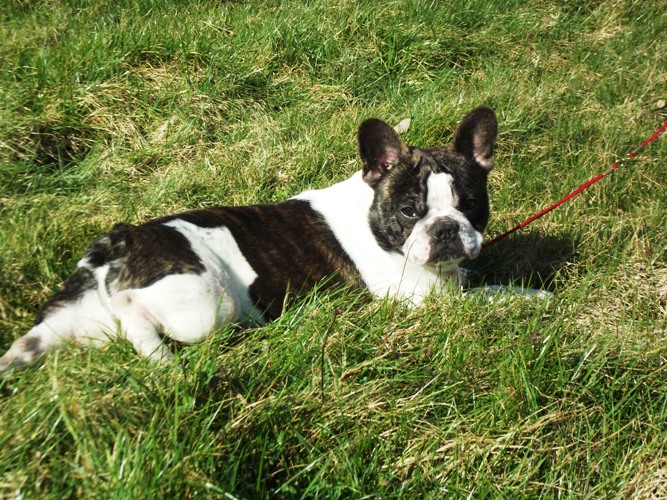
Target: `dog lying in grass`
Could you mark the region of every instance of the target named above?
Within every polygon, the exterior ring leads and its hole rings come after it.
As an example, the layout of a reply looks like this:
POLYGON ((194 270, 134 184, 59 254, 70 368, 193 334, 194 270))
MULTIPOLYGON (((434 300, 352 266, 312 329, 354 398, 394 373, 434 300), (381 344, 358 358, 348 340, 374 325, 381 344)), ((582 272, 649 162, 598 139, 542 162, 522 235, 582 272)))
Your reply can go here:
POLYGON ((358 140, 362 169, 348 179, 323 189, 307 191, 278 204, 211 208, 162 217, 139 225, 119 224, 91 244, 60 291, 44 304, 31 331, 15 341, 0 361, 0 371, 24 364, 68 341, 99 347, 118 335, 129 340, 139 354, 163 363, 173 356, 162 340, 163 335, 186 344, 196 343, 220 326, 231 323, 246 325, 262 324, 280 314, 288 292, 306 292, 326 280, 327 286, 345 284, 366 289, 377 297, 395 297, 419 305, 430 292, 444 290, 447 284, 460 279, 459 262, 478 256, 489 216, 487 177, 493 166, 493 154, 498 122, 492 109, 480 106, 462 118, 450 147, 420 148, 406 145, 394 129, 379 119, 368 119, 359 126, 358 140))

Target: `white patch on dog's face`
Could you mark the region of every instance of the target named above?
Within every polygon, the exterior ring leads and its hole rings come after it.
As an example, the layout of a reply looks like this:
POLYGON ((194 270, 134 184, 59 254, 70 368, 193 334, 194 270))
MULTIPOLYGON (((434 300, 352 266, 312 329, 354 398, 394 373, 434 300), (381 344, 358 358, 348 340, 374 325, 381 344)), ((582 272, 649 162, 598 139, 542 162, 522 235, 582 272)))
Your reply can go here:
POLYGON ((429 214, 441 212, 453 209, 456 202, 453 190, 453 177, 447 173, 433 173, 428 177, 427 184, 427 205, 429 209, 429 214))
POLYGON ((432 262, 434 258, 435 243, 429 231, 434 224, 445 219, 455 221, 459 227, 458 236, 464 254, 450 260, 436 263, 448 263, 455 264, 466 258, 475 258, 481 249, 483 235, 474 229, 465 215, 455 208, 459 200, 453 187, 453 177, 447 173, 431 173, 427 181, 427 202, 428 212, 415 226, 403 247, 403 252, 412 263, 422 265, 432 262))

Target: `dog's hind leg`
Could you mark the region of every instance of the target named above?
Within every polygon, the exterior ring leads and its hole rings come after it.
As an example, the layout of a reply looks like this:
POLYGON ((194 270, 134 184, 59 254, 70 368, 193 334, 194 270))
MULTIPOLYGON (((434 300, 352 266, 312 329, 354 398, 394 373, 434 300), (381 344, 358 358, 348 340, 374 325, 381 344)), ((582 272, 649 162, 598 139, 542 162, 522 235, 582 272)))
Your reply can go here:
POLYGON ((108 339, 115 336, 116 326, 111 324, 106 328, 100 325, 88 333, 73 325, 77 318, 62 317, 70 313, 62 313, 58 319, 51 318, 38 324, 30 329, 28 333, 13 342, 9 349, 0 359, 0 371, 30 363, 36 360, 39 356, 60 346, 67 342, 73 342, 92 347, 98 347, 106 343, 108 339), (102 331, 108 332, 102 335, 102 331))
POLYGON ((170 275, 160 280, 149 287, 123 290, 111 296, 111 308, 120 325, 120 335, 130 341, 138 353, 158 362, 168 362, 174 357, 162 341, 161 335, 167 336, 186 344, 191 344, 202 340, 218 325, 235 320, 239 316, 237 302, 229 295, 224 294, 219 282, 212 278, 207 272, 201 275, 188 274, 170 275))
POLYGON ((0 359, 0 371, 32 362, 42 354, 69 341, 92 347, 98 347, 108 342, 109 338, 116 336, 117 326, 103 294, 99 292, 97 275, 95 271, 87 268, 78 268, 66 282, 62 290, 55 295, 42 309, 38 317, 36 325, 25 335, 16 340, 0 359))
POLYGON ((160 334, 164 328, 156 316, 155 307, 141 296, 140 290, 131 289, 119 292, 111 297, 111 306, 120 324, 120 335, 128 340, 138 353, 152 360, 166 363, 171 360, 173 356, 162 341, 160 334))

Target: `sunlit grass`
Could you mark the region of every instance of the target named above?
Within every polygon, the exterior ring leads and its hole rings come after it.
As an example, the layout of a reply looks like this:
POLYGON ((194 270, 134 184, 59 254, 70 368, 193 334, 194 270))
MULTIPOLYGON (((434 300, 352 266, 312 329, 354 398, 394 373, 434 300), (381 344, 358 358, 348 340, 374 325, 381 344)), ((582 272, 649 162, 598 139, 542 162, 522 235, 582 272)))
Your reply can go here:
MULTIPOLYGON (((220 331, 200 345, 180 349, 177 363, 158 371, 122 341, 95 352, 73 346, 0 380, 0 495, 30 497, 277 497, 488 497, 583 496, 660 497, 667 494, 665 355, 667 343, 666 143, 661 137, 637 158, 588 191, 468 264, 477 283, 520 283, 554 291, 551 301, 488 302, 483 297, 435 296, 416 311, 347 291, 310 294, 265 328, 220 331)), ((406 140, 421 147, 446 144, 464 112, 481 104, 493 107, 500 118, 496 168, 489 179, 493 216, 487 233, 495 235, 552 203, 623 156, 666 120, 667 19, 661 2, 347 2, 28 2, 12 0, 0 12, 0 341, 3 349, 29 328, 40 305, 61 285, 90 240, 120 221, 136 223, 167 213, 220 204, 272 202, 346 178, 357 169, 356 126, 372 115, 393 123, 412 118, 406 140)))

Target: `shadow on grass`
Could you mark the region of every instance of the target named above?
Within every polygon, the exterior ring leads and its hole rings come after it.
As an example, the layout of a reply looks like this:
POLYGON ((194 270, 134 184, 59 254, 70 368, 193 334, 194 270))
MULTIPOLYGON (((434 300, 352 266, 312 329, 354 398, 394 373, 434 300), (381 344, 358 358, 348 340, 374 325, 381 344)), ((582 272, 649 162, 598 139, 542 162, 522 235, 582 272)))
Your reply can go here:
POLYGON ((466 261, 462 266, 472 271, 470 286, 497 285, 510 285, 515 284, 554 291, 555 287, 555 278, 566 265, 576 262, 578 258, 576 235, 567 234, 555 235, 545 235, 532 230, 531 232, 519 232, 483 251, 478 258, 473 261, 466 261))

